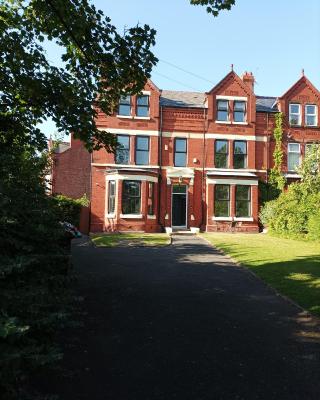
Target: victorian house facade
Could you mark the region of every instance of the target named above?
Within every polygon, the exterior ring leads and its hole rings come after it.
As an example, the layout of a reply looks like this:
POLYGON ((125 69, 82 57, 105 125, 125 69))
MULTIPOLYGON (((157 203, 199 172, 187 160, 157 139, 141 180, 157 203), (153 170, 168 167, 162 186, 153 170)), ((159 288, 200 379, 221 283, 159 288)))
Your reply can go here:
POLYGON ((296 169, 309 146, 320 140, 319 115, 320 93, 304 75, 281 97, 256 96, 254 92, 254 76, 250 73, 244 73, 240 78, 232 69, 216 86, 206 93, 160 90, 150 79, 141 94, 134 96, 123 96, 114 115, 108 116, 99 111, 96 123, 99 128, 117 136, 118 148, 116 154, 108 153, 103 149, 89 154, 78 140, 71 139, 71 145, 56 153, 52 177, 53 193, 61 193, 74 197, 86 193, 90 198, 90 231, 133 231, 156 232, 175 229, 189 229, 193 231, 224 231, 257 232, 259 228, 259 180, 268 181, 268 174, 273 164, 272 156, 274 148, 273 134, 275 113, 280 112, 284 114, 283 148, 284 152, 283 172, 288 182, 299 179, 296 169))

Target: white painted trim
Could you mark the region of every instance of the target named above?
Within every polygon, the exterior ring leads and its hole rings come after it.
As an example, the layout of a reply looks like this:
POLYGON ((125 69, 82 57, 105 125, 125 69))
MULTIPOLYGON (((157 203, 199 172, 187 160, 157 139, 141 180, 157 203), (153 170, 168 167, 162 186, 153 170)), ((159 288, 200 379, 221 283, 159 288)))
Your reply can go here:
POLYGON ((308 127, 317 127, 318 125, 318 106, 316 104, 308 103, 306 104, 305 105, 304 111, 305 115, 305 126, 308 127), (314 116, 315 118, 316 124, 314 125, 308 125, 307 122, 307 117, 308 115, 310 116, 314 116), (306 109, 307 111, 307 106, 314 106, 315 108, 315 114, 311 114, 307 114, 306 109))
POLYGON ((158 179, 157 177, 153 177, 146 175, 140 175, 120 174, 109 174, 111 175, 107 175, 106 178, 107 181, 112 180, 122 180, 141 181, 145 181, 158 183, 158 179))
POLYGON ((124 164, 106 163, 91 163, 92 166, 102 166, 115 167, 122 168, 137 169, 158 169, 159 167, 159 165, 140 165, 136 164, 132 165, 128 164, 124 164))
POLYGON ((106 218, 112 219, 116 218, 116 214, 114 213, 110 213, 112 214, 106 214, 106 218))
POLYGON ((142 219, 143 217, 143 215, 141 214, 120 214, 120 218, 125 219, 142 219))
POLYGON ((150 96, 151 95, 151 91, 148 91, 144 90, 140 92, 142 93, 140 94, 145 95, 149 95, 150 96))
MULTIPOLYGON (((223 133, 207 132, 205 136, 207 140, 208 139, 227 139, 234 140, 238 139, 241 140, 254 141, 258 141, 267 142, 267 135, 251 135, 233 134, 223 133)), ((98 131, 105 131, 109 133, 115 134, 132 135, 159 136, 160 135, 159 131, 155 130, 147 130, 127 129, 123 128, 119 129, 118 128, 98 127, 98 131)), ((177 131, 172 132, 164 131, 162 133, 162 137, 168 138, 172 138, 179 137, 189 139, 199 139, 203 140, 203 132, 196 133, 192 133, 177 131)))
POLYGON ((218 217, 212 216, 212 220, 217 221, 232 221, 232 217, 218 217))
POLYGON ((247 101, 248 99, 247 97, 239 96, 234 96, 220 95, 216 95, 216 99, 219 100, 236 100, 247 101))
POLYGON ((252 222, 254 221, 253 217, 234 217, 234 221, 241 222, 252 222))
POLYGON ((98 127, 98 130, 101 131, 105 131, 109 133, 115 134, 132 135, 140 135, 157 136, 159 135, 159 131, 157 130, 144 130, 132 129, 128 127, 127 129, 125 128, 110 128, 106 127, 102 128, 103 127, 98 127))
POLYGON ((218 124, 224 124, 231 125, 231 121, 229 120, 225 121, 215 120, 215 123, 218 124))
POLYGON ((131 116, 123 115, 116 115, 117 118, 126 119, 133 119, 133 116, 129 115, 131 116))
POLYGON ((249 177, 257 178, 257 176, 253 173, 251 171, 249 172, 248 170, 232 169, 229 170, 225 169, 208 169, 207 171, 207 175, 213 175, 230 176, 249 177))
POLYGON ((190 229, 191 233, 195 233, 196 234, 200 232, 200 228, 196 227, 190 227, 190 229))
POLYGON ((138 116, 134 116, 133 119, 138 120, 149 120, 152 118, 150 116, 146 117, 138 116))
POLYGON ((248 125, 248 122, 238 122, 232 121, 232 125, 248 125))
POLYGON ((287 178, 295 178, 300 179, 301 177, 301 175, 293 173, 286 173, 285 176, 287 178))
POLYGON ((155 220, 156 219, 156 215, 147 215, 147 219, 150 219, 155 220))
POLYGON ((257 186, 258 184, 258 180, 253 180, 235 179, 218 179, 220 178, 215 179, 207 178, 207 184, 219 184, 238 185, 242 185, 257 186))

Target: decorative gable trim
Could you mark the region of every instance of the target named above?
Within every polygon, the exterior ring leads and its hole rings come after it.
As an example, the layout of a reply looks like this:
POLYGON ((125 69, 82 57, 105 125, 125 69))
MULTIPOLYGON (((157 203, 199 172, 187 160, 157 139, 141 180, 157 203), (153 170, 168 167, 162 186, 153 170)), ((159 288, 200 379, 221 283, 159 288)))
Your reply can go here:
POLYGON ((306 76, 303 75, 300 79, 289 88, 279 99, 283 100, 283 99, 287 98, 296 90, 303 84, 307 86, 320 101, 320 93, 317 89, 306 76))
POLYGON ((222 87, 232 80, 235 80, 248 96, 251 96, 255 94, 252 91, 234 71, 232 70, 215 86, 208 92, 205 94, 212 94, 219 91, 222 87))

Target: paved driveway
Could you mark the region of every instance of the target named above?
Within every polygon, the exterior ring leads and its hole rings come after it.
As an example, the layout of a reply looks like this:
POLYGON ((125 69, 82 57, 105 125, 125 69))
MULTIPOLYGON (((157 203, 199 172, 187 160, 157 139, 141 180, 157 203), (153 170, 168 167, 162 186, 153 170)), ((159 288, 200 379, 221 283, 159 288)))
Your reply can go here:
POLYGON ((172 245, 165 248, 95 248, 81 241, 74 245, 73 253, 78 279, 78 294, 84 297, 83 305, 86 311, 84 328, 76 331, 66 350, 65 366, 76 371, 73 377, 58 380, 54 385, 62 400, 156 400, 160 399, 203 400, 253 399, 306 400, 320 399, 320 364, 319 357, 320 337, 319 330, 313 321, 302 313, 299 309, 275 294, 251 274, 233 264, 200 238, 176 236, 172 245))

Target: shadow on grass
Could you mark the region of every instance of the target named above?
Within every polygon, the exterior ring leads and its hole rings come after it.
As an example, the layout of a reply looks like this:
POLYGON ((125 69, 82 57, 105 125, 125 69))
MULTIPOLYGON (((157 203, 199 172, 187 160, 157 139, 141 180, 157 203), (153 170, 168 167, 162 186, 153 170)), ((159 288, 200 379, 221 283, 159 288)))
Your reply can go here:
MULTIPOLYGON (((287 296, 309 311, 320 316, 320 254, 305 256, 301 256, 286 260, 273 262, 271 257, 260 258, 255 257, 257 250, 249 247, 244 251, 241 244, 218 243, 218 246, 224 253, 232 257, 243 265, 251 270, 258 276, 282 294, 287 296)), ((275 252, 275 258, 278 256, 275 252)))

